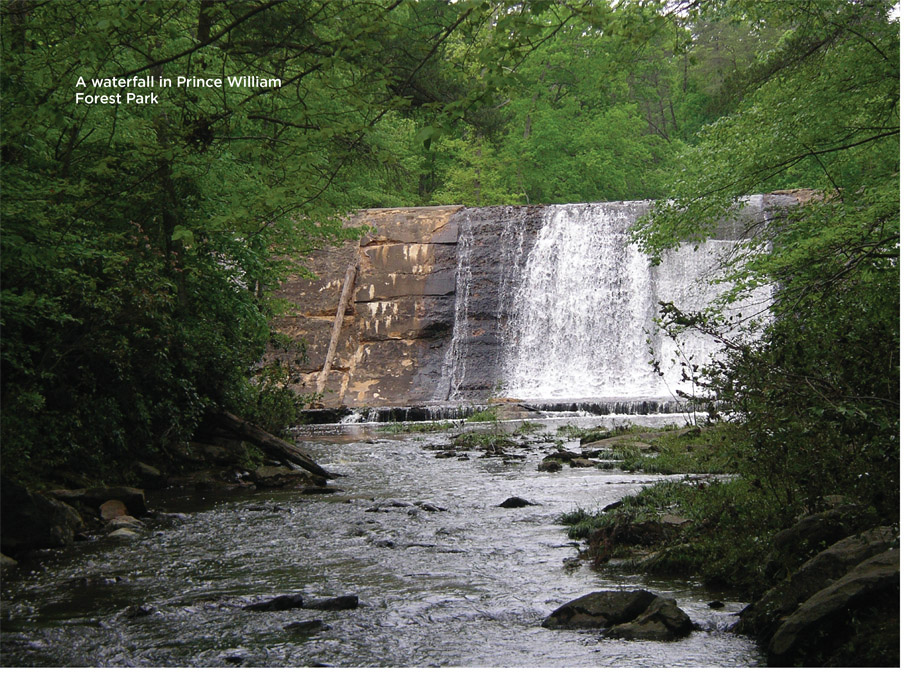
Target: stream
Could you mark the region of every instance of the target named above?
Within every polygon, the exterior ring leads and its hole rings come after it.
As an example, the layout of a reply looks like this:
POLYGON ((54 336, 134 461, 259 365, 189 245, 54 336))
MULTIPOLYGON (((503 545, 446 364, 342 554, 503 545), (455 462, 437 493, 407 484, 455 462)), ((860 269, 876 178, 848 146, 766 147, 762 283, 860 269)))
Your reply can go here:
MULTIPOLYGON (((516 462, 471 451, 469 461, 437 458, 428 444, 444 443, 453 432, 386 434, 374 424, 302 429, 303 447, 320 465, 342 476, 329 483, 341 491, 331 494, 303 494, 298 490, 149 495, 151 509, 184 514, 171 525, 150 528, 134 542, 88 541, 5 571, 0 596, 0 662, 4 666, 64 667, 287 666, 392 667, 745 667, 765 665, 761 652, 751 639, 725 632, 744 604, 689 581, 634 576, 612 566, 600 573, 576 562, 578 543, 570 541, 556 517, 575 508, 599 509, 663 477, 589 468, 566 468, 556 473, 538 472, 537 465, 550 448, 533 443, 516 462), (602 638, 597 631, 546 630, 539 625, 559 605, 594 590, 640 588, 673 598, 701 629, 682 640, 663 643, 602 638), (332 611, 302 609, 262 612, 242 611, 251 603, 292 592, 320 599, 355 593, 361 601, 357 609, 332 611), (320 619, 328 629, 299 635, 285 628, 289 623, 320 619), (499 503, 515 495, 537 504, 521 508, 499 508, 499 503), (715 599, 726 604, 718 610, 707 607, 715 599)), ((632 421, 656 426, 676 419, 650 415, 632 421)), ((574 420, 545 420, 549 433, 574 420)), ((581 426, 601 424, 603 418, 582 418, 581 426)))

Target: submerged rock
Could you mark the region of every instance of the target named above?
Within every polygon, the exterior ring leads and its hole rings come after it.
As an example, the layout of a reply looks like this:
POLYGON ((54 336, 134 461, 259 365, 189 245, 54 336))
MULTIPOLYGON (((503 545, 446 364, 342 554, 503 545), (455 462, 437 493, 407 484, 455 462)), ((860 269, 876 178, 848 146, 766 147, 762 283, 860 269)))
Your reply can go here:
POLYGON ((306 601, 304 596, 300 594, 292 594, 279 596, 268 600, 244 606, 243 609, 253 611, 279 611, 298 608, 304 608, 306 601))
POLYGON ((359 604, 359 599, 357 595, 346 595, 333 598, 314 600, 304 606, 307 609, 333 611, 356 609, 359 604))
POLYGON ((244 606, 243 609, 254 611, 279 611, 291 609, 306 609, 328 611, 332 611, 354 609, 358 607, 359 600, 357 595, 348 595, 332 598, 309 600, 302 594, 290 594, 280 596, 264 601, 244 606))
POLYGON ((529 506, 538 505, 534 503, 519 497, 510 497, 497 506, 503 508, 519 508, 529 506))
POLYGON ((284 626, 283 629, 298 636, 309 636, 331 628, 319 619, 305 621, 293 622, 284 626))

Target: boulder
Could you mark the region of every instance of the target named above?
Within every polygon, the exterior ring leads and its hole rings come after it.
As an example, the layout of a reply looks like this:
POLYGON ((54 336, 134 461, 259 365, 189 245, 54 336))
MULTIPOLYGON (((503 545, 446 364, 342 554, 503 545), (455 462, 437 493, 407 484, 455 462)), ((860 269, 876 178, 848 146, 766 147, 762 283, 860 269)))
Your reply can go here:
POLYGON ((862 562, 845 575, 803 602, 780 626, 768 643, 767 652, 769 665, 787 665, 809 660, 814 652, 826 648, 840 637, 831 637, 848 628, 850 615, 856 610, 874 605, 891 609, 893 621, 898 617, 899 575, 899 549, 891 549, 876 555, 862 562))
POLYGON ((107 538, 121 540, 130 540, 139 538, 140 535, 131 529, 123 527, 124 528, 119 528, 111 532, 107 535, 107 538))
POLYGON ((133 464, 133 469, 141 486, 151 488, 160 488, 167 486, 167 480, 160 470, 148 464, 138 461, 133 464))
POLYGON ((76 533, 84 529, 84 522, 76 510, 71 506, 50 496, 29 490, 19 484, 4 480, 0 492, 0 534, 3 550, 13 554, 31 549, 61 547, 73 542, 76 533))
POLYGON ((557 460, 552 460, 548 459, 541 462, 538 466, 538 471, 555 472, 561 471, 563 466, 561 462, 557 460))
POLYGON ((632 591, 624 591, 608 590, 591 592, 556 609, 541 625, 546 628, 597 628, 604 629, 631 621, 642 614, 657 596, 646 590, 639 589, 632 591))
POLYGON ((54 490, 47 492, 51 497, 70 504, 82 504, 94 508, 100 507, 102 503, 112 500, 118 500, 123 503, 130 514, 136 516, 143 516, 148 513, 144 490, 137 488, 122 486, 101 487, 73 490, 54 490))
POLYGON ((640 615, 631 621, 614 626, 605 634, 609 637, 615 637, 629 639, 654 640, 669 640, 681 638, 690 634, 693 628, 692 622, 688 615, 679 608, 675 600, 661 597, 656 597, 640 615))
POLYGON ((773 545, 776 552, 775 564, 787 570, 793 570, 819 550, 825 549, 836 542, 861 530, 865 516, 865 510, 853 505, 842 505, 826 511, 806 516, 787 529, 779 532, 774 536, 773 545))
POLYGON ((322 620, 318 619, 305 621, 293 622, 284 626, 284 630, 303 637, 312 635, 330 628, 322 620))
POLYGON ((125 505, 121 500, 111 499, 101 504, 99 508, 101 518, 106 521, 110 521, 119 517, 128 515, 128 513, 125 505))
POLYGON ((0 554, 0 568, 5 567, 14 567, 18 565, 18 562, 12 558, 1 553, 0 554))
POLYGON ((765 593, 759 600, 745 608, 741 614, 741 619, 734 628, 734 632, 751 635, 766 641, 775 632, 784 617, 790 615, 804 601, 844 575, 861 562, 890 548, 896 540, 898 535, 894 527, 882 526, 843 539, 816 555, 801 566, 793 575, 765 593))
POLYGON ((519 497, 510 497, 497 506, 503 508, 519 508, 534 505, 538 505, 534 503, 519 497))

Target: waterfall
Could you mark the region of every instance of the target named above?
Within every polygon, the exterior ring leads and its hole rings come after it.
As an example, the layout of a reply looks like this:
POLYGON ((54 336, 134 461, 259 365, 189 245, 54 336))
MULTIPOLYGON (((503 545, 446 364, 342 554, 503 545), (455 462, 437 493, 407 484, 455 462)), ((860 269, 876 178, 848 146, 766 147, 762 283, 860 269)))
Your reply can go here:
POLYGON ((471 292, 473 229, 471 220, 467 215, 460 224, 457 246, 456 292, 454 318, 451 340, 443 362, 441 376, 433 398, 438 401, 458 399, 459 386, 465 374, 468 363, 469 299, 471 292))
MULTIPOLYGON (((457 255, 455 319, 434 400, 467 401, 498 395, 527 400, 582 400, 671 398, 680 390, 695 394, 687 377, 691 364, 706 364, 719 345, 706 336, 691 333, 675 343, 656 327, 661 301, 670 302, 685 312, 703 311, 725 288, 713 282, 722 263, 740 247, 739 228, 723 227, 722 237, 695 244, 685 244, 666 254, 655 268, 630 240, 630 227, 648 210, 648 201, 530 207, 502 207, 462 210, 457 255), (656 361, 662 372, 658 374, 651 364, 656 361)), ((738 306, 731 311, 751 314, 755 309, 738 306)), ((763 303, 769 295, 755 299, 763 303)))
POLYGON ((649 364, 648 335, 653 332, 656 304, 648 260, 628 239, 628 229, 645 207, 642 202, 570 205, 546 208, 542 226, 523 269, 514 297, 513 316, 505 339, 503 376, 507 396, 526 399, 590 398, 664 395, 649 364))

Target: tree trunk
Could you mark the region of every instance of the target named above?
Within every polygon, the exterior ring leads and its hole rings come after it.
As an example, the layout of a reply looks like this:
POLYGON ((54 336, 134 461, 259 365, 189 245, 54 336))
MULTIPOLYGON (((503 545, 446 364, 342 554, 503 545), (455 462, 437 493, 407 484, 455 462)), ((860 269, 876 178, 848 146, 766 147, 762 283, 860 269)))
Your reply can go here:
POLYGON ((212 425, 223 429, 242 440, 246 440, 254 444, 270 457, 282 462, 287 462, 300 466, 311 473, 326 478, 334 478, 335 476, 323 468, 297 447, 230 413, 222 412, 209 414, 212 425))

